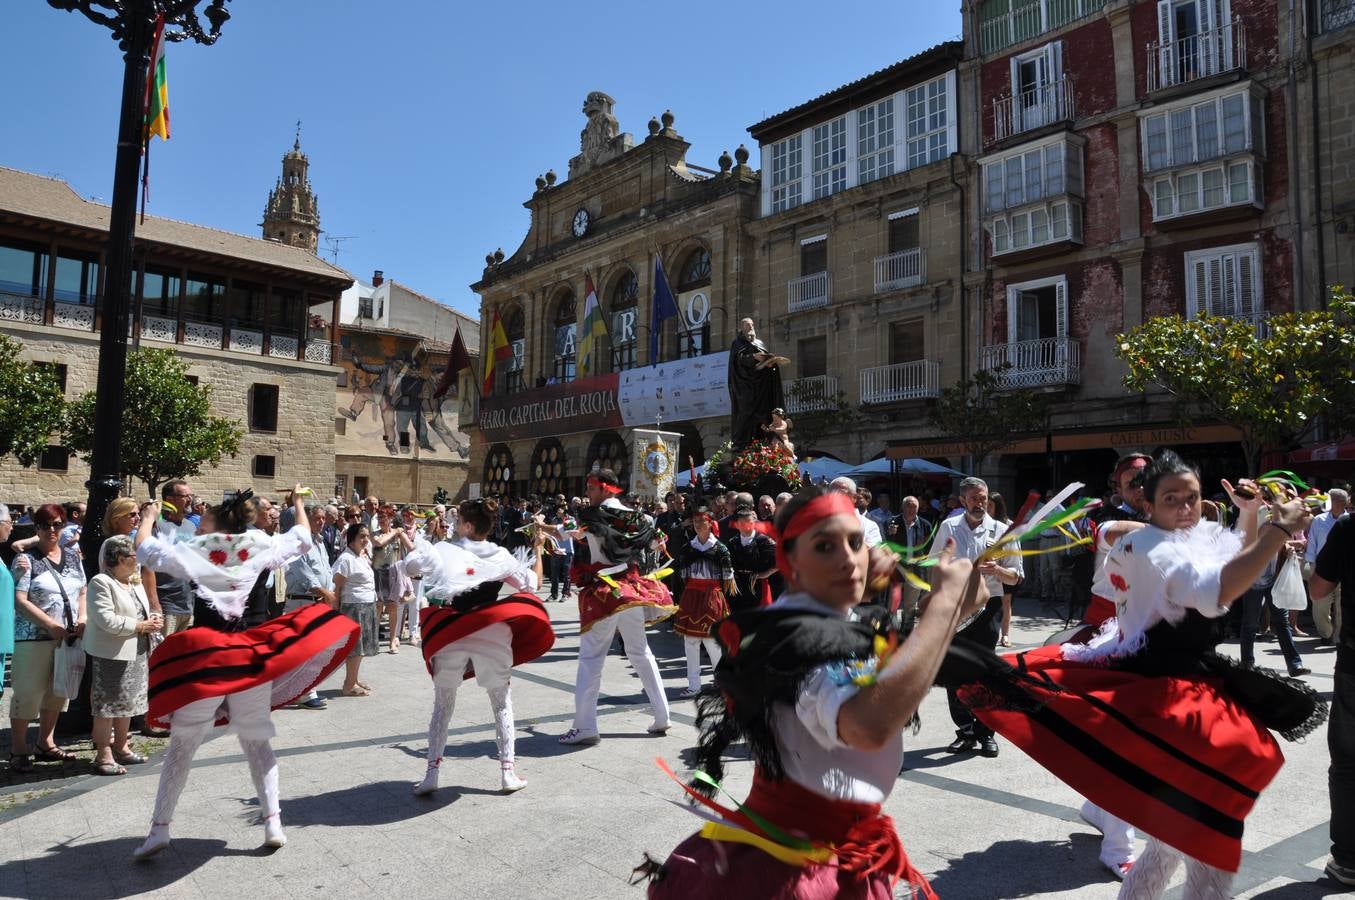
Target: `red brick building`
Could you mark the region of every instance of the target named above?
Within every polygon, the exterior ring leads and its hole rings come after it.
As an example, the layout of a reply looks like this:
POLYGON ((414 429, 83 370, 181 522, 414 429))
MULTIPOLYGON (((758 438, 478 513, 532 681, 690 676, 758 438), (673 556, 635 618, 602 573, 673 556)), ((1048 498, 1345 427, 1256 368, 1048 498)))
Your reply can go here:
MULTIPOLYGON (((1273 0, 967 0, 964 9, 966 57, 977 86, 973 180, 982 249, 980 270, 966 276, 981 297, 979 366, 1005 365, 1009 384, 1049 390, 1058 396, 1050 435, 1039 453, 1004 455, 999 470, 1021 487, 1079 478, 1099 487, 1116 453, 1163 436, 1174 420, 1169 401, 1162 396, 1127 396, 1113 342, 1116 335, 1154 315, 1211 313, 1247 318, 1262 328, 1271 313, 1320 304, 1318 278, 1296 299, 1297 268, 1288 89, 1291 11, 1273 0)), ((1199 441, 1194 453, 1207 468, 1234 469, 1241 461, 1225 429, 1202 429, 1169 437, 1168 442, 1199 441)))

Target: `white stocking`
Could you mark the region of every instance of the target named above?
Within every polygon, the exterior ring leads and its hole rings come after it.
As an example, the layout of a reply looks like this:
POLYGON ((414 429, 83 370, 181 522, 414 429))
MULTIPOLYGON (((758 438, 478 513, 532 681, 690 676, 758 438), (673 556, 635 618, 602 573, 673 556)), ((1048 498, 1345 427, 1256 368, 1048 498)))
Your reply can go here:
POLYGON ((430 769, 436 769, 441 761, 445 747, 448 727, 454 710, 456 695, 456 687, 447 688, 435 686, 435 701, 429 725, 427 760, 430 769))
POLYGON ((1184 893, 1185 900, 1226 900, 1232 896, 1231 885, 1235 874, 1211 866, 1192 858, 1187 858, 1187 876, 1184 893))
POLYGON ((181 793, 186 784, 194 755, 212 725, 210 721, 204 725, 173 728, 162 766, 151 826, 167 828, 171 821, 181 793))
POLYGON ((1183 855, 1178 851, 1148 835, 1144 850, 1126 876, 1118 896, 1119 900, 1156 900, 1162 896, 1173 875, 1183 859, 1183 855))
POLYGON ((249 740, 241 736, 239 741, 247 760, 258 798, 261 820, 266 821, 280 815, 280 809, 278 786, 278 767, 276 757, 268 740, 249 740))
POLYGON ((501 764, 512 764, 515 759, 515 728, 510 685, 487 689, 494 717, 498 755, 501 764))

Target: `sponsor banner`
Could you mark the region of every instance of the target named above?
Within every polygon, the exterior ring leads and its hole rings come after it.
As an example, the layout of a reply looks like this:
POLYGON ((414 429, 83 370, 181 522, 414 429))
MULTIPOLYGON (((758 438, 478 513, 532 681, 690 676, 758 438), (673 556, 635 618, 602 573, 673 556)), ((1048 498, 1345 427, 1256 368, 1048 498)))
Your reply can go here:
POLYGON ((623 422, 626 426, 691 420, 715 416, 727 416, 730 410, 727 386, 728 351, 686 359, 675 360, 621 372, 618 401, 623 422))
POLYGON ((521 391, 511 395, 486 398, 481 401, 478 425, 486 440, 492 443, 533 437, 616 428, 622 424, 617 398, 618 375, 614 373, 574 380, 570 382, 521 391))

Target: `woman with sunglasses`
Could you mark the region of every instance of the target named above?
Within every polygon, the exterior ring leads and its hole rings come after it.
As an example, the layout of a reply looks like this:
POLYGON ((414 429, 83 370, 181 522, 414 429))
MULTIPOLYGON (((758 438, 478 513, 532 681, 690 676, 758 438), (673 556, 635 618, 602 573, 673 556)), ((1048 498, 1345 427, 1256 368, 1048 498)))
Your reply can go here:
POLYGON ((59 537, 66 520, 62 506, 46 503, 32 514, 37 531, 36 544, 16 560, 12 569, 15 579, 15 648, 12 669, 14 682, 10 708, 11 742, 10 770, 23 773, 32 770, 31 754, 42 760, 61 762, 75 757, 55 744, 54 733, 59 715, 69 703, 53 689, 53 669, 56 650, 60 642, 82 638, 86 620, 86 580, 78 553, 60 546, 59 537), (39 724, 36 753, 29 753, 27 727, 36 718, 39 724))
POLYGON ((160 728, 169 727, 171 736, 161 772, 150 832, 133 857, 140 860, 162 851, 170 842, 169 826, 197 749, 215 723, 235 729, 256 787, 266 847, 279 848, 286 843, 280 820, 277 760, 269 743, 275 733, 270 710, 288 704, 318 684, 344 660, 356 639, 357 624, 324 604, 311 604, 247 629, 246 621, 266 612, 248 607, 268 599, 252 587, 266 570, 276 570, 309 551, 312 539, 299 484, 291 493, 296 526, 274 537, 251 527, 259 510, 250 490, 242 490, 212 512, 219 530, 173 544, 152 535, 160 503, 145 504, 135 543, 140 564, 192 583, 194 590, 194 627, 169 635, 151 656, 148 723, 160 728))

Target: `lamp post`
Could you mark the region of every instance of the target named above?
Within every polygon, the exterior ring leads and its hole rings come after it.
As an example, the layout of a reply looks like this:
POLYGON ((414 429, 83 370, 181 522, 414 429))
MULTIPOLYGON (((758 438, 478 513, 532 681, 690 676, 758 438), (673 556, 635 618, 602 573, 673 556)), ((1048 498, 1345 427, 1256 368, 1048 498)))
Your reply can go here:
POLYGON ((190 39, 204 45, 214 44, 230 15, 223 0, 212 0, 203 13, 209 24, 204 31, 196 8, 204 0, 47 0, 54 9, 80 13, 97 24, 108 27, 124 54, 124 70, 107 253, 103 284, 103 310, 97 380, 93 447, 86 518, 81 540, 84 562, 88 575, 97 572, 104 511, 121 490, 121 420, 124 398, 138 182, 137 173, 144 138, 145 93, 156 18, 163 14, 165 21, 164 39, 173 43, 190 39))

